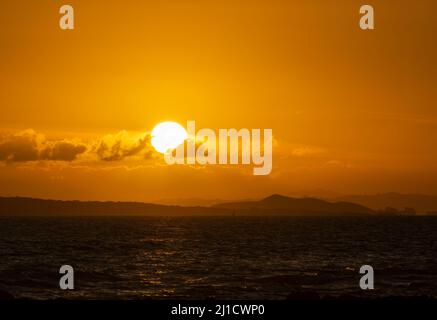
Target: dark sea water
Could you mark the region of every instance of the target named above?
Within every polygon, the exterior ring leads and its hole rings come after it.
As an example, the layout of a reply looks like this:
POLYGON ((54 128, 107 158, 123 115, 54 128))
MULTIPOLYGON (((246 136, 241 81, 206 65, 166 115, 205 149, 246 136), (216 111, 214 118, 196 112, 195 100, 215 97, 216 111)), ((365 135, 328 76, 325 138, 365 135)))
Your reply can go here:
POLYGON ((126 218, 109 218, 0 218, 0 289, 8 291, 18 298, 36 298, 135 299, 152 298, 285 299, 290 293, 315 292, 322 296, 338 296, 342 294, 359 294, 374 297, 427 295, 437 297, 437 217, 325 218, 268 217, 126 218), (59 267, 64 264, 73 265, 75 272, 75 290, 63 291, 59 289, 59 267), (375 290, 363 292, 359 287, 359 267, 365 264, 373 266, 375 274, 375 290))

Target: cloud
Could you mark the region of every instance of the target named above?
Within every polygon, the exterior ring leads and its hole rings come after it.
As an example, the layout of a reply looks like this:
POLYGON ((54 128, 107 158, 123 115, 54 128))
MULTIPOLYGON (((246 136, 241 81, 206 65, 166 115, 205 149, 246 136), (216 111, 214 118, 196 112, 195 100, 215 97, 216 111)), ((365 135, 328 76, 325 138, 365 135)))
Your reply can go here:
POLYGON ((102 162, 120 161, 130 157, 136 157, 142 159, 150 159, 153 155, 153 149, 150 134, 132 135, 125 131, 112 135, 107 135, 87 142, 65 139, 51 140, 31 129, 22 132, 11 134, 0 134, 0 161, 8 163, 21 163, 35 161, 60 161, 71 162, 77 160, 102 162))
POLYGON ((78 155, 84 153, 87 149, 85 145, 66 140, 51 141, 46 139, 44 135, 38 134, 34 131, 30 129, 16 134, 0 135, 0 161, 11 162, 21 162, 45 160, 68 161, 72 161, 76 159, 78 155))
POLYGON ((292 155, 299 157, 307 156, 310 155, 314 155, 319 154, 324 152, 325 151, 321 148, 316 147, 302 146, 304 147, 299 147, 292 150, 292 155))
POLYGON ((350 168, 353 166, 349 163, 346 163, 342 161, 338 160, 330 160, 325 163, 328 166, 342 167, 346 168, 350 168))
POLYGON ((151 137, 149 133, 136 138, 130 136, 126 131, 122 131, 114 135, 106 135, 101 140, 97 141, 92 151, 94 151, 99 160, 108 161, 119 161, 131 156, 140 156, 144 159, 148 159, 152 157, 153 148, 151 144, 151 137))
POLYGON ((53 160, 68 161, 72 161, 76 159, 78 155, 84 153, 88 148, 84 145, 79 145, 81 144, 76 145, 72 143, 64 141, 60 141, 53 144, 53 145, 49 146, 42 150, 41 154, 41 158, 45 160, 53 160))

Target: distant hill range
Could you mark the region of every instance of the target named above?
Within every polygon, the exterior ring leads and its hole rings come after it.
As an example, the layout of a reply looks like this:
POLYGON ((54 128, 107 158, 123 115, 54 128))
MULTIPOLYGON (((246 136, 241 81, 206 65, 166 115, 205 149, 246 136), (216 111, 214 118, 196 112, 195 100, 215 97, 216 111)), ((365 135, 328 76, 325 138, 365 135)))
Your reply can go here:
POLYGON ((309 216, 355 216, 376 214, 373 210, 361 205, 343 201, 333 202, 312 198, 292 198, 279 195, 273 195, 258 201, 249 201, 225 203, 209 207, 188 207, 164 205, 136 202, 114 202, 46 200, 20 197, 0 197, 0 216, 160 216, 192 216, 235 215, 272 215, 309 216))
POLYGON ((162 199, 159 199, 155 201, 153 201, 153 203, 161 205, 181 206, 190 207, 200 206, 203 207, 209 207, 218 204, 226 202, 230 202, 229 200, 217 199, 212 199, 192 198, 166 198, 162 199))
POLYGON ((354 216, 361 215, 370 215, 375 213, 374 211, 361 205, 349 202, 340 201, 338 202, 329 202, 324 200, 313 198, 293 198, 280 195, 273 195, 258 201, 252 201, 234 202, 219 204, 212 207, 232 210, 240 213, 274 215, 273 214, 279 215, 310 216, 337 216, 350 215, 354 216))
POLYGON ((228 210, 217 208, 189 207, 162 205, 138 202, 121 202, 79 201, 46 200, 20 197, 0 197, 0 216, 151 216, 158 215, 169 216, 218 215, 229 214, 228 210))
POLYGON ((386 193, 381 194, 369 195, 350 195, 329 199, 332 201, 346 201, 360 204, 374 210, 383 210, 389 207, 394 208, 398 210, 402 210, 406 208, 414 208, 417 213, 422 214, 427 213, 437 215, 437 196, 432 195, 412 194, 386 193))

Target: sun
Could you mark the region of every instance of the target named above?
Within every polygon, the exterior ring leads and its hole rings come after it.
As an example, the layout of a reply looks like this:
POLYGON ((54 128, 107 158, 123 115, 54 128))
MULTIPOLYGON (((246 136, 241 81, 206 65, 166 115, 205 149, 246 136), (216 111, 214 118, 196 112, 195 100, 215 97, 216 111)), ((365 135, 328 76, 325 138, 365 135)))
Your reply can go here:
POLYGON ((161 153, 166 153, 167 151, 175 149, 187 139, 188 135, 184 127, 177 123, 170 121, 162 122, 156 125, 153 129, 151 133, 151 143, 155 150, 161 153))

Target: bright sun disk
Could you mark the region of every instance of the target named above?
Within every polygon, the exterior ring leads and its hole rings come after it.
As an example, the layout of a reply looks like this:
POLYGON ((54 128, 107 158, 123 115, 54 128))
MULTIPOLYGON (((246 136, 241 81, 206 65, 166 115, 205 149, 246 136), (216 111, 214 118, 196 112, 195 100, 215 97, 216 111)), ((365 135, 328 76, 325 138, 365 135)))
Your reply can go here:
POLYGON ((162 122, 156 125, 153 129, 151 133, 151 143, 155 150, 161 153, 166 153, 167 151, 175 149, 187 139, 188 135, 184 127, 177 123, 170 121, 162 122))

